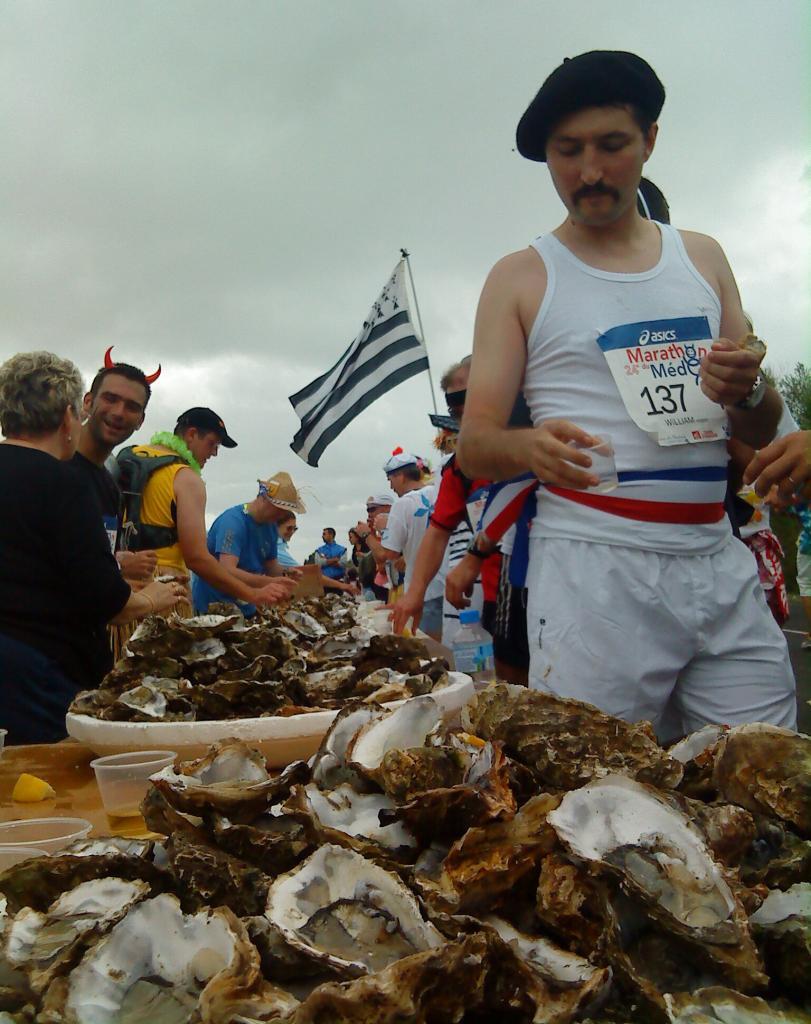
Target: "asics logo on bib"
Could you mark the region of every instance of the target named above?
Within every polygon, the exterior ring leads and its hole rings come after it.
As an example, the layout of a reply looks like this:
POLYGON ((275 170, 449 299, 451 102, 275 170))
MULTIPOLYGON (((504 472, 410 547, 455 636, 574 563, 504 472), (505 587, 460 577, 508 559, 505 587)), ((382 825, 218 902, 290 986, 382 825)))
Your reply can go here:
POLYGON ((661 342, 674 341, 678 338, 676 330, 652 331, 646 328, 641 333, 638 340, 638 345, 644 345, 650 342, 652 343, 661 342))

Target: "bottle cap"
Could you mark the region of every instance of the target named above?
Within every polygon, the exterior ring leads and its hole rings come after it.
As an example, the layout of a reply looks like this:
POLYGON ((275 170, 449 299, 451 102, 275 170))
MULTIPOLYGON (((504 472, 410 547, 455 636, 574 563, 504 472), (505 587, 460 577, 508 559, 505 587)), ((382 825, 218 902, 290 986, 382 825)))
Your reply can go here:
POLYGON ((459 618, 460 624, 472 624, 480 621, 480 612, 476 609, 467 609, 460 611, 459 618))

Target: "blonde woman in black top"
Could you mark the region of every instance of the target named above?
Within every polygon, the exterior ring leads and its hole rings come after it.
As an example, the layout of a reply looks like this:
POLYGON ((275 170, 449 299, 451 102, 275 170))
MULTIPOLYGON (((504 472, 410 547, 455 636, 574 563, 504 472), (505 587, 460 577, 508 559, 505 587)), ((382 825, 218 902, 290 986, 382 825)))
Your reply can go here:
POLYGON ((178 600, 178 584, 153 583, 136 594, 122 578, 99 516, 95 498, 68 462, 76 451, 81 423, 79 413, 85 386, 75 365, 48 352, 17 354, 0 366, 0 427, 5 438, 0 445, 0 726, 9 730, 8 743, 53 742, 65 736, 64 713, 77 690, 96 687, 111 664, 104 625, 167 610, 178 600))

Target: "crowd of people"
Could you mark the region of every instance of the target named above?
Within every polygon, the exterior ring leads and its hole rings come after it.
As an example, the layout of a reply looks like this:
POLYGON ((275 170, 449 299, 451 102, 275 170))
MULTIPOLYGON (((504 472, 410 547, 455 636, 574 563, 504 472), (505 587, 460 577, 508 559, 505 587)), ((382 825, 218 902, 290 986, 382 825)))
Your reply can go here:
MULTIPOLYGON (((641 173, 656 144, 664 88, 650 65, 632 53, 594 51, 566 61, 550 74, 518 123, 518 152, 546 165, 565 212, 560 226, 498 262, 483 286, 471 355, 450 366, 441 380, 449 415, 432 417, 443 459, 436 473, 421 456, 398 447, 381 464, 388 490, 369 496, 365 513, 341 541, 331 525, 309 559, 322 586, 388 604, 394 630, 418 629, 449 644, 461 609, 473 604, 493 635, 498 677, 589 702, 629 720, 649 719, 664 741, 711 722, 761 721, 796 727, 795 683, 783 633, 787 604, 779 548, 768 524, 768 508, 793 509, 802 522, 798 556, 799 589, 811 624, 811 434, 799 430, 759 371, 765 350, 747 322, 734 278, 720 246, 708 236, 673 229, 664 195, 641 173), (617 477, 606 491, 589 452, 611 449, 617 477)), ((215 411, 197 406, 179 414, 173 429, 155 432, 147 444, 125 445, 144 420, 157 375, 112 360, 110 349, 86 393, 75 365, 46 351, 17 354, 0 366, 0 721, 11 742, 49 742, 65 736, 64 711, 77 691, 98 686, 136 623, 151 614, 199 614, 235 601, 247 617, 290 596, 303 572, 288 548, 305 505, 289 474, 279 470, 207 526, 203 469, 209 459, 237 444, 215 411)))

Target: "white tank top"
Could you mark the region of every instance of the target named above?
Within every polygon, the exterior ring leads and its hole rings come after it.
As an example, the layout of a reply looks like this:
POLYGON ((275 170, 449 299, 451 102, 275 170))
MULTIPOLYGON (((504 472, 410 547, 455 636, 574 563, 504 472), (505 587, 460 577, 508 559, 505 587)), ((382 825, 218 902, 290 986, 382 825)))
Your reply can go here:
MULTIPOLYGON (((689 259, 679 233, 669 225, 659 224, 662 243, 659 263, 647 272, 630 274, 603 271, 583 263, 551 233, 531 243, 546 265, 547 291, 528 339, 524 391, 535 426, 554 418, 566 418, 591 434, 608 434, 612 437, 620 485, 608 495, 614 508, 632 508, 617 503, 628 500, 641 510, 649 502, 669 503, 686 511, 693 506, 723 502, 726 486, 727 451, 724 440, 661 447, 651 435, 634 424, 622 400, 598 341, 606 332, 632 325, 638 327, 686 318, 707 318, 707 337, 718 338, 721 312, 719 298, 689 259)), ((615 544, 675 554, 708 554, 721 548, 732 535, 727 517, 707 523, 641 521, 583 504, 540 486, 532 535, 615 544)))

